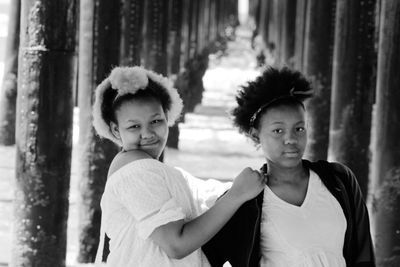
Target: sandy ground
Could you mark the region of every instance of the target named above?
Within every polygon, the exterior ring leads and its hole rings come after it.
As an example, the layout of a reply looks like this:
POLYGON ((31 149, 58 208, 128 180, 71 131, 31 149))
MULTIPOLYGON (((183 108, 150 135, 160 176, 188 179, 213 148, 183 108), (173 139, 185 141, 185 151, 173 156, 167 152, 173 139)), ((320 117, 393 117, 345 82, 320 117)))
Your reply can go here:
MULTIPOLYGON (((234 104, 234 96, 240 85, 259 74, 255 67, 254 55, 250 48, 249 32, 238 30, 238 36, 235 42, 229 43, 227 57, 218 57, 212 54, 209 68, 204 77, 204 83, 206 90, 204 94, 202 104, 197 107, 194 113, 187 114, 185 123, 179 126, 181 131, 179 150, 167 149, 165 159, 168 164, 181 167, 199 177, 226 180, 230 180, 246 166, 250 166, 254 168, 259 168, 263 162, 261 154, 248 139, 238 133, 231 123, 229 116, 229 111, 234 104)), ((0 146, 0 266, 7 266, 11 256, 13 193, 14 184, 15 146, 9 147, 0 146)), ((74 144, 70 196, 70 205, 68 227, 67 266, 79 266, 75 261, 78 247, 77 230, 78 223, 77 200, 78 189, 77 182, 77 155, 76 146, 78 138, 77 116, 80 110, 75 110, 74 129, 74 144)))

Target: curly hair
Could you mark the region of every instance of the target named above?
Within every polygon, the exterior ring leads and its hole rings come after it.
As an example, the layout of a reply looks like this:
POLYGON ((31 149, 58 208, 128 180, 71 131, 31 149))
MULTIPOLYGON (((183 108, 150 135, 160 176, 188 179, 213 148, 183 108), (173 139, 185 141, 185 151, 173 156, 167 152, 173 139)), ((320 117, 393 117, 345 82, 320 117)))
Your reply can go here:
POLYGON ((243 133, 248 133, 252 127, 257 127, 259 118, 269 108, 284 105, 300 105, 304 107, 303 101, 313 96, 313 91, 311 87, 311 83, 307 80, 301 72, 293 70, 287 67, 279 69, 271 67, 267 67, 254 81, 250 81, 247 85, 242 86, 236 97, 237 105, 232 111, 233 121, 234 125, 239 128, 239 131, 243 133))

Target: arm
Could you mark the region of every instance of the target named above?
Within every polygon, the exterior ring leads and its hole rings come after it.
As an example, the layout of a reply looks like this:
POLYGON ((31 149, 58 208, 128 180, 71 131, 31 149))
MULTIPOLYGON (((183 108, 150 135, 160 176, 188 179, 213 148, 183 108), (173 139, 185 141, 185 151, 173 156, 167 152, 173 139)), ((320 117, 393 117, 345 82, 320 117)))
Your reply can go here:
POLYGON ((174 258, 183 258, 199 248, 214 236, 225 224, 242 204, 246 201, 256 196, 264 187, 264 183, 263 179, 258 172, 254 171, 247 167, 236 179, 230 190, 222 197, 217 201, 215 205, 202 215, 186 223, 182 220, 172 222, 161 226, 154 230, 150 237, 166 252, 169 257, 174 258))
POLYGON ((353 231, 356 231, 353 235, 353 248, 355 266, 375 266, 375 260, 372 241, 370 230, 370 227, 368 211, 360 188, 355 176, 349 168, 341 164, 336 163, 333 165, 336 169, 335 171, 340 174, 339 177, 343 177, 342 181, 345 185, 350 204, 351 214, 353 222, 353 231))
POLYGON ((368 211, 359 186, 355 177, 353 173, 350 171, 351 179, 351 183, 353 202, 353 211, 356 225, 354 231, 356 231, 357 241, 356 239, 357 247, 355 261, 357 265, 360 264, 362 266, 375 266, 375 260, 372 241, 370 229, 370 225, 368 211), (363 265, 367 263, 369 265, 363 265))
POLYGON ((151 156, 146 153, 146 152, 139 150, 131 150, 129 151, 122 151, 117 154, 112 161, 109 168, 108 173, 108 177, 110 176, 116 171, 127 164, 137 160, 144 159, 151 159, 151 156))

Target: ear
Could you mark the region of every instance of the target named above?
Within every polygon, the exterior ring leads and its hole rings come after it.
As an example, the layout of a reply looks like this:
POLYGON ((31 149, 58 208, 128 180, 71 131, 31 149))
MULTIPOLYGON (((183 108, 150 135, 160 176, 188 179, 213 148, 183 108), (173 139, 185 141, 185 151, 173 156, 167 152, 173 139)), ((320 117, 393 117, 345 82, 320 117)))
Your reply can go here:
POLYGON ((110 122, 110 128, 112 133, 116 138, 120 140, 121 139, 118 126, 116 123, 112 122, 110 122))
POLYGON ((257 129, 253 127, 252 126, 249 132, 249 135, 252 140, 256 143, 259 144, 260 140, 259 139, 259 133, 258 129, 257 129))

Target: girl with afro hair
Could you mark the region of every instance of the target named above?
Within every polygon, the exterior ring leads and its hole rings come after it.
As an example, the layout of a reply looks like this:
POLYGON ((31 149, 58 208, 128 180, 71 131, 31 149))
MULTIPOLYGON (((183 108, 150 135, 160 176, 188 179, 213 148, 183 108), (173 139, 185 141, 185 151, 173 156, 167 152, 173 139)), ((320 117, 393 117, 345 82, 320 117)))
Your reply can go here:
POLYGON ((313 93, 310 82, 299 72, 285 67, 280 69, 269 67, 258 77, 241 88, 237 96, 237 105, 232 112, 234 124, 261 148, 266 161, 261 170, 267 178, 264 190, 255 198, 245 203, 222 229, 203 248, 212 266, 221 266, 227 261, 234 267, 258 266, 273 267, 322 267, 375 266, 373 247, 371 240, 368 212, 355 176, 349 168, 339 163, 323 161, 311 162, 302 158, 307 144, 307 113, 304 101, 312 97, 313 93))

